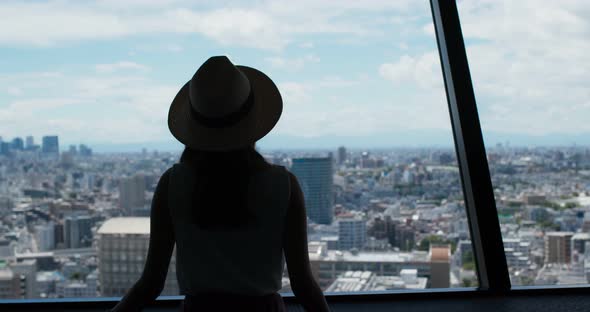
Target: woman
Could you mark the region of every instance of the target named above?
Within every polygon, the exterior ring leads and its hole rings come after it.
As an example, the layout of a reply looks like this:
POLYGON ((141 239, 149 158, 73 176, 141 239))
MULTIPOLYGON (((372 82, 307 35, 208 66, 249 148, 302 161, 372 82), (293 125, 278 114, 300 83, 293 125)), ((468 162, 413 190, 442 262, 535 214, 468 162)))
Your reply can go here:
POLYGON ((183 311, 286 311, 282 298, 277 292, 280 288, 285 259, 293 291, 307 311, 329 311, 327 303, 311 273, 308 255, 304 198, 297 179, 283 167, 268 164, 254 148, 255 142, 265 136, 277 123, 282 111, 282 100, 278 89, 269 77, 254 68, 233 65, 224 55, 209 59, 199 68, 191 80, 183 86, 171 104, 167 123, 172 134, 186 146, 179 163, 166 171, 160 179, 152 201, 150 243, 143 275, 112 311, 136 311, 155 299, 163 288, 173 248, 176 243, 177 280, 184 298, 183 311))

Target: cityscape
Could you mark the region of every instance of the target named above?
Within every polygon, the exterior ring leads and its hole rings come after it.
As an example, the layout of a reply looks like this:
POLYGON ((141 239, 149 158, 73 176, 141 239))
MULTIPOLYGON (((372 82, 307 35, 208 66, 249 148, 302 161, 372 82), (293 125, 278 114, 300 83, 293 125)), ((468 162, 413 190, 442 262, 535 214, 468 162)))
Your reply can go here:
MULTIPOLYGON (((296 175, 304 192, 308 218, 308 246, 312 271, 324 292, 381 291, 385 290, 472 287, 478 284, 458 166, 454 149, 440 147, 373 149, 354 149, 341 146, 332 150, 259 150, 268 162, 286 167, 296 175)), ((97 153, 84 144, 61 147, 59 136, 47 135, 37 145, 34 136, 0 141, 0 299, 122 296, 136 282, 143 270, 149 242, 149 220, 151 199, 159 178, 164 171, 178 161, 181 152, 167 152, 143 149, 133 153, 97 153)), ((561 285, 589 283, 590 273, 590 146, 534 147, 513 146, 506 142, 486 148, 511 281, 513 285, 561 285)), ((173 255, 162 295, 179 295, 173 255)), ((282 292, 290 292, 289 278, 285 272, 282 292)))

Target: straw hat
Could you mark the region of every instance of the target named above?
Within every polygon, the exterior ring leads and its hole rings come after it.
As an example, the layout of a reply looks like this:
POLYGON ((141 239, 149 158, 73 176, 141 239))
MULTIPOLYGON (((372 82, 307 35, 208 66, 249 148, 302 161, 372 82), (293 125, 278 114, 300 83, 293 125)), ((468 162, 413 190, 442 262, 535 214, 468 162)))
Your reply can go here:
POLYGON ((174 137, 187 146, 197 150, 220 151, 236 149, 250 145, 265 136, 277 123, 282 112, 282 99, 278 89, 271 79, 259 70, 246 66, 234 65, 226 56, 215 56, 210 58, 199 68, 190 81, 183 86, 173 100, 168 115, 168 126, 174 137))

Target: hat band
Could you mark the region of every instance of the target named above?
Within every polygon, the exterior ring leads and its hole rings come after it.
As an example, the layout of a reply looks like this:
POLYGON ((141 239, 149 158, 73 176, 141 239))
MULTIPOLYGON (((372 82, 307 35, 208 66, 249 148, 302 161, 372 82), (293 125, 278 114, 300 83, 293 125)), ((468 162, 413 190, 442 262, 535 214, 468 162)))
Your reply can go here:
POLYGON ((194 110, 189 97, 188 102, 190 106, 191 117, 198 122, 203 125, 210 128, 223 128, 232 126, 238 123, 244 116, 248 114, 252 107, 254 102, 254 95, 251 89, 247 98, 238 111, 236 111, 221 117, 208 117, 194 110))

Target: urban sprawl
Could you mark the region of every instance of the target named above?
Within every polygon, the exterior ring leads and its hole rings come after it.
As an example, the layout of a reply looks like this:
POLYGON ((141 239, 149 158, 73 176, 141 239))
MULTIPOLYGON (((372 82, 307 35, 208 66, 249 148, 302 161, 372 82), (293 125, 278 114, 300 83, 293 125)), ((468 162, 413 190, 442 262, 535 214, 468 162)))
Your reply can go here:
MULTIPOLYGON (((477 286, 477 275, 456 156, 452 148, 349 149, 340 147, 333 150, 260 150, 269 162, 287 167, 297 176, 305 195, 308 218, 309 254, 313 273, 323 290, 329 292, 344 292, 477 286)), ((60 149, 58 136, 44 136, 38 145, 32 136, 0 141, 0 299, 122 296, 137 280, 143 271, 149 240, 149 219, 151 199, 161 173, 179 160, 179 153, 142 150, 135 153, 95 153, 85 144, 60 149)), ((506 143, 488 147, 487 155, 512 285, 586 284, 590 277, 590 193, 590 148, 577 146, 561 147, 513 147, 506 143)), ((162 295, 178 295, 174 255, 162 295)), ((282 292, 290 291, 288 275, 284 275, 282 292)))

